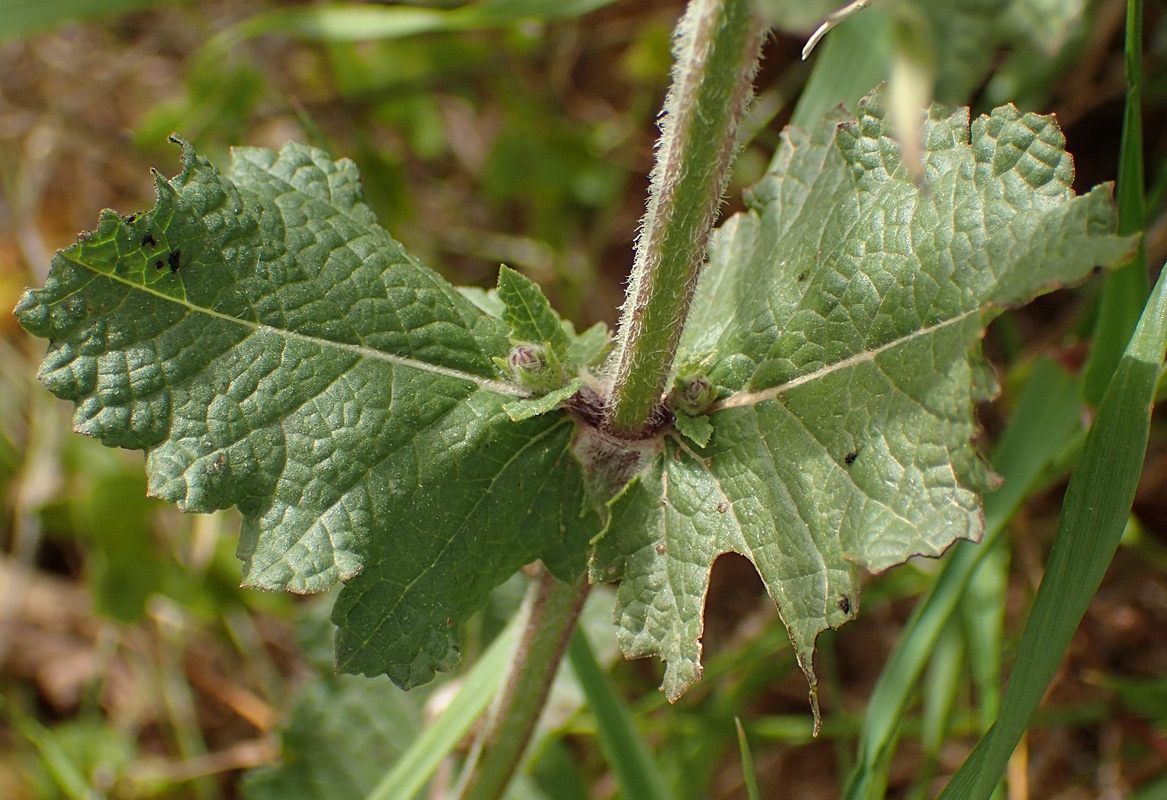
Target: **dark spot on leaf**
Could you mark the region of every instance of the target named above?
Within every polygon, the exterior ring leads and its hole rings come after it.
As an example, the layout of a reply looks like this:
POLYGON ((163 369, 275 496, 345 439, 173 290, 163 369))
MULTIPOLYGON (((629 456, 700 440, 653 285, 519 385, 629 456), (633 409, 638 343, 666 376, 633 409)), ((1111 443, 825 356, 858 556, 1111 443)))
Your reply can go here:
POLYGON ((859 452, 853 451, 845 455, 844 460, 846 465, 852 465, 857 458, 859 452))
POLYGON ((718 504, 717 509, 718 513, 726 513, 731 505, 727 502, 723 501, 718 504))
POLYGON ((838 603, 838 608, 845 614, 849 614, 851 609, 851 604, 849 598, 845 596, 839 598, 838 603))
POLYGON ((654 549, 657 554, 663 556, 666 551, 665 544, 657 544, 654 549))
POLYGON ((1100 265, 1095 265, 1091 270, 1091 274, 1096 275, 1102 272, 1104 268, 1100 265))
POLYGON ((141 247, 154 247, 158 244, 155 239, 151 233, 146 233, 143 237, 141 241, 141 247))
POLYGON ((154 262, 153 266, 154 266, 155 270, 162 270, 166 266, 164 260, 159 259, 154 262))
POLYGON ((139 214, 137 213, 133 213, 127 217, 126 220, 127 223, 132 223, 138 218, 139 214))
POLYGON ((173 250, 168 257, 169 266, 172 273, 177 273, 180 267, 181 254, 181 250, 173 250))
POLYGON ((802 272, 797 276, 797 281, 801 282, 805 281, 807 277, 806 271, 802 272))

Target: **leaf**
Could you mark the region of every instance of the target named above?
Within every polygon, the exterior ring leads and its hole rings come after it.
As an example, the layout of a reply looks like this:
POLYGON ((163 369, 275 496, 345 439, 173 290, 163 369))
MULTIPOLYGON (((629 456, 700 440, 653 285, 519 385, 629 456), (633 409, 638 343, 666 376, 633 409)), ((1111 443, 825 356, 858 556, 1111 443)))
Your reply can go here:
POLYGON ((291 143, 279 153, 257 148, 238 148, 225 176, 184 144, 184 170, 173 181, 157 177, 158 204, 151 212, 125 218, 103 211, 98 229, 55 257, 44 289, 28 291, 15 312, 28 331, 51 340, 39 377, 52 392, 75 403, 74 428, 111 446, 145 449, 149 491, 192 512, 238 506, 244 517, 239 550, 248 586, 313 593, 347 580, 335 607, 338 663, 343 669, 390 676, 403 687, 421 684, 458 661, 455 632, 491 589, 525 564, 541 557, 556 576, 577 576, 598 521, 583 509, 583 477, 568 451, 574 425, 561 413, 512 423, 503 406, 524 393, 496 380, 493 360, 509 352, 507 329, 406 252, 377 223, 362 199, 354 164, 291 143))
POLYGON ((923 132, 925 189, 921 191, 904 168, 877 93, 861 103, 857 121, 837 111, 810 133, 788 130, 774 172, 747 197, 750 210, 727 221, 716 234, 683 339, 679 361, 712 351, 720 355, 709 375, 724 391, 709 418, 714 430, 708 447, 693 449, 674 436, 649 468, 610 504, 610 522, 592 563, 593 579, 621 579, 616 612, 622 646, 629 657, 658 653, 667 662, 663 688, 673 700, 700 676, 701 611, 712 563, 723 552, 737 552, 752 560, 780 611, 814 691, 813 648, 818 633, 852 618, 858 606, 855 564, 878 572, 917 554, 937 556, 956 539, 979 539, 984 526, 979 496, 995 480, 969 443, 977 431, 973 405, 995 393, 995 381, 978 348, 984 326, 998 307, 1021 303, 1059 284, 1076 281, 1129 252, 1133 240, 1114 236, 1115 214, 1108 186, 1076 198, 1069 188, 1074 168, 1054 119, 1001 108, 968 126, 967 111, 931 110, 923 132))
POLYGON ((561 362, 566 361, 570 342, 561 320, 537 285, 518 272, 503 265, 500 269, 498 285, 498 296, 504 305, 502 319, 509 326, 512 341, 517 342, 547 343, 561 362))
POLYGON ((505 321, 511 331, 511 340, 516 343, 532 343, 549 345, 560 363, 567 365, 572 372, 598 365, 609 350, 610 335, 606 324, 597 323, 577 335, 571 322, 563 319, 557 314, 538 285, 518 272, 503 265, 500 270, 498 291, 482 294, 473 290, 461 289, 480 307, 505 321))
POLYGON ((706 415, 691 416, 687 414, 678 412, 674 424, 680 434, 699 446, 703 447, 707 445, 713 433, 713 427, 706 415))
POLYGON ((504 407, 511 420, 516 422, 549 412, 559 408, 583 387, 584 381, 580 378, 573 378, 563 386, 544 395, 508 403, 504 407))
POLYGON ((590 367, 599 366, 610 351, 611 339, 610 332, 604 323, 600 322, 593 325, 578 335, 574 335, 574 327, 568 330, 571 340, 567 353, 567 359, 570 364, 580 367, 590 367))
POLYGON ((505 308, 503 302, 499 299, 497 289, 484 290, 478 287, 468 286, 458 286, 457 290, 484 312, 493 317, 501 319, 505 308))

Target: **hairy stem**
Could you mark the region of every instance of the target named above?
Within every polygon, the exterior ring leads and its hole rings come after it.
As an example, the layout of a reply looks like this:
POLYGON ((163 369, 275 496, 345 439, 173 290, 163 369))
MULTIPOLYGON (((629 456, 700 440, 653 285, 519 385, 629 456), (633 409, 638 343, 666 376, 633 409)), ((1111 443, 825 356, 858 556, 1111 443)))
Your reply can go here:
POLYGON ((508 676, 465 771, 466 781, 458 795, 461 800, 496 800, 502 796, 522 757, 548 696, 550 689, 576 625, 590 586, 584 575, 572 584, 562 583, 545 571, 539 581, 532 585, 524 604, 526 619, 523 635, 516 650, 508 676))
MULTIPOLYGON (((621 320, 618 347, 611 364, 612 389, 605 423, 615 433, 635 438, 654 418, 671 375, 682 328, 697 283, 709 233, 727 181, 739 124, 749 100, 765 29, 753 13, 753 0, 691 0, 677 31, 676 64, 666 103, 646 214, 639 236, 631 281, 621 320)), ((457 796, 462 800, 496 800, 502 796, 524 753, 576 624, 590 585, 585 576, 569 586, 546 574, 527 596, 525 630, 505 686, 463 775, 465 782, 457 796)))
POLYGON ((678 343, 700 272, 707 240, 728 178, 730 164, 736 149, 738 126, 749 100, 765 30, 754 14, 752 0, 691 0, 676 32, 674 77, 666 100, 646 213, 639 234, 631 279, 620 322, 618 344, 611 365, 612 387, 607 420, 608 428, 623 436, 636 436, 654 418, 671 375, 678 343))

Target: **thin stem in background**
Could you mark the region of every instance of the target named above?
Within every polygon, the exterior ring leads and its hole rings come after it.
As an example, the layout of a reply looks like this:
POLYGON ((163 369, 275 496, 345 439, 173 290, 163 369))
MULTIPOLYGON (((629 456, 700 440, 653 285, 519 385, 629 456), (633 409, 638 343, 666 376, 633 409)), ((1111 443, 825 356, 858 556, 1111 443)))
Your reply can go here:
POLYGON ((584 575, 572 584, 562 583, 545 571, 539 581, 532 585, 524 604, 525 623, 522 637, 513 657, 510 672, 464 773, 464 784, 457 796, 463 800, 495 800, 502 797, 524 753, 547 699, 550 690, 591 586, 584 575))

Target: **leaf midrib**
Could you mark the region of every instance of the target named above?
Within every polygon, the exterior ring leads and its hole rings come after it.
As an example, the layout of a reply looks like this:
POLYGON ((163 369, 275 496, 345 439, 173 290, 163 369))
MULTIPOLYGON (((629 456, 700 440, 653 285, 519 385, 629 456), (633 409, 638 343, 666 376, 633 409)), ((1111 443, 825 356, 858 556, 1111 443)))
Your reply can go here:
POLYGON ((337 342, 231 316, 208 308, 197 306, 190 302, 156 290, 149 286, 131 281, 112 272, 101 271, 66 253, 61 253, 62 257, 79 267, 102 277, 119 282, 133 290, 141 291, 153 295, 161 300, 183 306, 193 312, 242 326, 258 333, 268 333, 311 344, 323 349, 332 348, 374 360, 382 361, 398 366, 474 383, 481 389, 511 396, 526 397, 530 394, 522 389, 504 382, 485 378, 455 369, 385 352, 368 346, 337 342))
POLYGON ((712 406, 709 413, 735 408, 746 407, 774 399, 780 395, 795 388, 825 377, 837 371, 871 361, 883 353, 921 337, 935 333, 949 326, 959 324, 971 316, 981 313, 984 309, 980 308, 973 308, 935 324, 918 329, 872 349, 866 350, 792 379, 782 384, 755 392, 740 391, 723 400, 719 401, 712 406))

